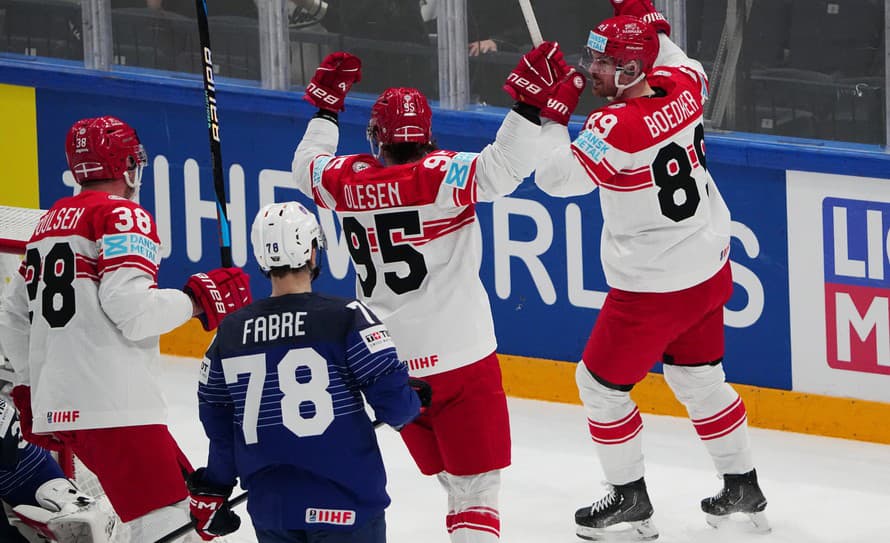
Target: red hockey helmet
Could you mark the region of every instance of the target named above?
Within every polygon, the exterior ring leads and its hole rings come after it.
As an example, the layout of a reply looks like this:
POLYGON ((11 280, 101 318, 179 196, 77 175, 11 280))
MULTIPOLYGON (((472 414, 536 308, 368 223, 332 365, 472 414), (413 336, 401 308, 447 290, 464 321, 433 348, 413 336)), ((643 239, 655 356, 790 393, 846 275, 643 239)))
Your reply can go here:
MULTIPOLYGON (((659 49, 659 43, 657 33, 653 27, 637 17, 626 15, 621 15, 604 20, 590 33, 585 52, 588 60, 592 60, 594 51, 613 58, 618 66, 622 66, 631 61, 638 60, 642 63, 642 73, 649 73, 653 68, 659 49)), ((590 66, 583 66, 589 70, 590 66)))
POLYGON ((147 163, 147 157, 135 130, 123 121, 111 116, 78 120, 70 129, 66 139, 66 153, 69 167, 78 183, 97 180, 110 180, 124 178, 132 188, 138 187, 142 169, 147 163))
POLYGON ((367 134, 371 146, 410 142, 424 144, 431 143, 431 110, 426 98, 420 91, 414 88, 396 87, 386 89, 379 97, 372 108, 367 134))

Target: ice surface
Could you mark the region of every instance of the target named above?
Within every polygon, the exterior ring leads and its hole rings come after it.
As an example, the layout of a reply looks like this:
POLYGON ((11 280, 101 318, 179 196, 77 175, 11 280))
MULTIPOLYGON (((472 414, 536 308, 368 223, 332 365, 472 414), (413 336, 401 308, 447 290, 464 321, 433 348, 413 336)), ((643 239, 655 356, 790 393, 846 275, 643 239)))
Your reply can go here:
MULTIPOLYGON (((722 486, 690 423, 682 418, 643 415, 648 489, 656 511, 654 519, 663 543, 874 543, 890 541, 890 446, 768 430, 750 429, 760 483, 770 503, 766 511, 774 531, 768 535, 749 534, 736 525, 717 531, 707 526, 698 505, 701 498, 714 493, 722 486)), ((573 512, 603 494, 601 470, 588 434, 582 408, 578 406, 510 398, 509 404, 512 421, 513 465, 503 473, 501 499, 502 541, 512 543, 581 543, 574 533, 573 512)), ((378 433, 388 472, 388 487, 393 503, 387 511, 388 539, 390 543, 445 543, 449 541, 444 527, 445 495, 434 478, 420 476, 396 432, 382 427, 378 433)), ((199 360, 165 356, 162 377, 170 405, 170 424, 172 432, 196 467, 206 464, 207 443, 197 415, 196 386, 199 360)), ((226 539, 233 543, 257 542, 243 507, 238 507, 245 521, 240 531, 226 539)))

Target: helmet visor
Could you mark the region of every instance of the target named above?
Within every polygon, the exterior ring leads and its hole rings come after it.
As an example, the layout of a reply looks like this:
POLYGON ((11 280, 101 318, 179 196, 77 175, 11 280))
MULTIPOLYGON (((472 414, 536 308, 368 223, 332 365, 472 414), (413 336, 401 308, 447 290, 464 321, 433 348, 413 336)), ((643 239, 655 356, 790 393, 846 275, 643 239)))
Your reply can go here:
POLYGON ((589 47, 585 47, 579 62, 580 67, 588 74, 600 74, 611 75, 616 69, 616 64, 613 58, 593 50, 589 47))

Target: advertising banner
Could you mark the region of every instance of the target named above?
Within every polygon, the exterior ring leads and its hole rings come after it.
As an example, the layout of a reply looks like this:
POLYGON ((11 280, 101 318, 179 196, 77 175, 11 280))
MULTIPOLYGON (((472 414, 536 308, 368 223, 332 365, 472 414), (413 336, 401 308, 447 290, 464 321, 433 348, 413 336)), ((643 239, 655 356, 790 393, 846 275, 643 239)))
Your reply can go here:
POLYGON ((890 180, 809 172, 789 171, 787 175, 789 277, 790 281, 793 387, 798 391, 890 402, 890 267, 887 262, 890 255, 890 180))

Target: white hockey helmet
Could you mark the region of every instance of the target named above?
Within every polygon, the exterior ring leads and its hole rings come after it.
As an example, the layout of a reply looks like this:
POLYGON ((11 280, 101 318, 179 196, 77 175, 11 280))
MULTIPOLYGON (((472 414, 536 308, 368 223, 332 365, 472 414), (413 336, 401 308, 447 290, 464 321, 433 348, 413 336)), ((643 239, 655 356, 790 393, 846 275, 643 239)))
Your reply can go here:
MULTIPOLYGON (((314 243, 319 251, 325 248, 325 239, 315 216, 300 203, 292 201, 265 205, 258 213, 252 226, 251 239, 256 260, 263 272, 269 272, 272 268, 287 267, 294 269, 301 268, 310 262, 314 243)), ((312 277, 317 276, 318 261, 312 277)))

